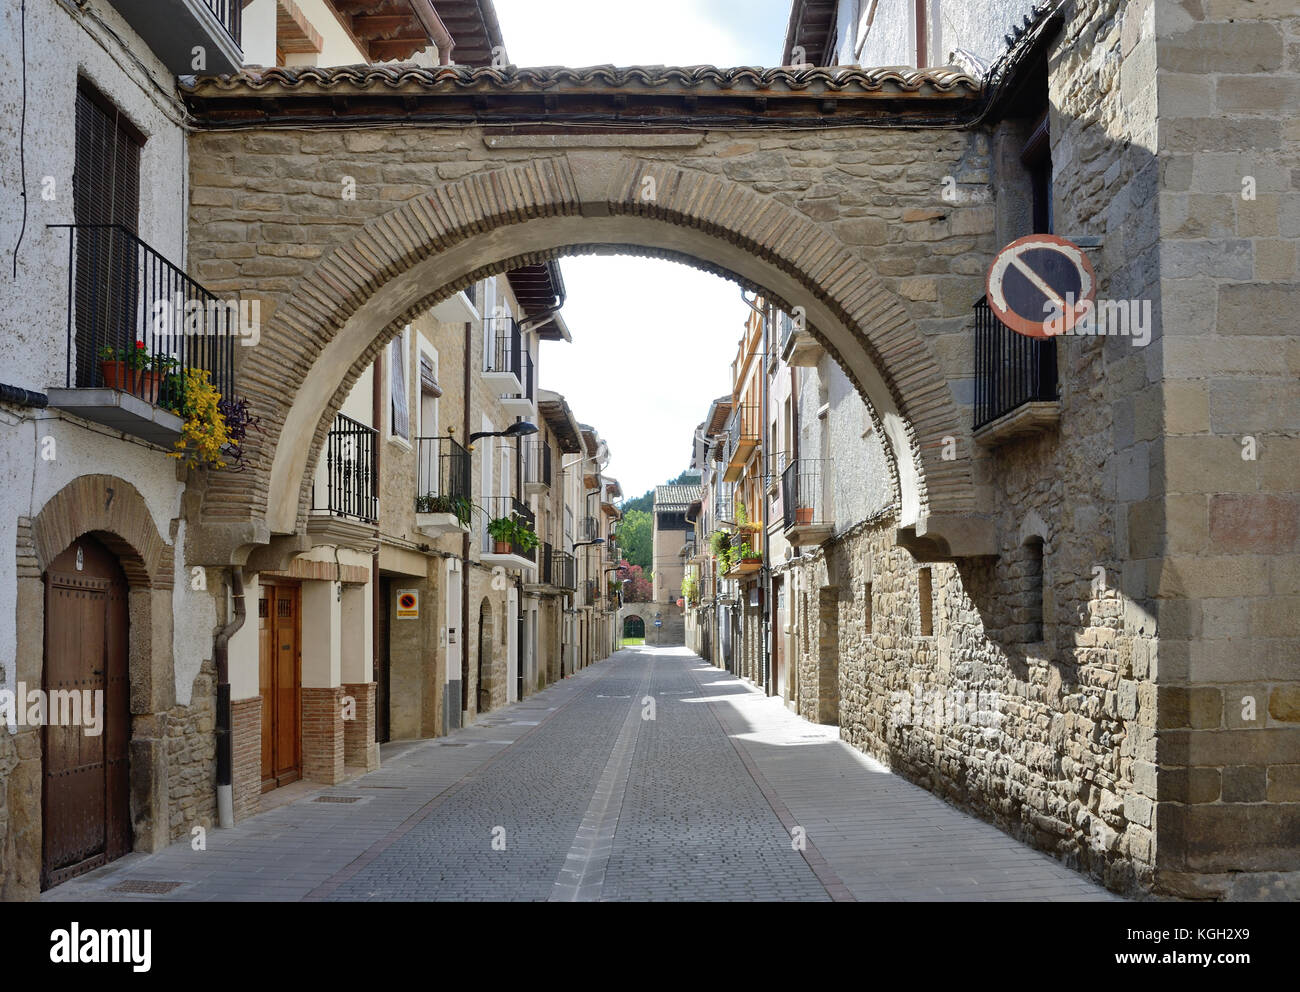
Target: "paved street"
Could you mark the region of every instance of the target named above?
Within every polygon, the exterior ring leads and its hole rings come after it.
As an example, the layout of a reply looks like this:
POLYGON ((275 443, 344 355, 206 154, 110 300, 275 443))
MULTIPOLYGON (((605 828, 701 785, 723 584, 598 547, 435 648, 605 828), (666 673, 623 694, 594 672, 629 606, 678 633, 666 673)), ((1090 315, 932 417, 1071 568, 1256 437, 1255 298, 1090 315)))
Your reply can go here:
POLYGON ((134 854, 44 894, 46 901, 115 899, 246 900, 1097 900, 1113 897, 1074 872, 891 774, 838 741, 834 729, 808 723, 734 678, 679 648, 632 648, 444 739, 387 745, 380 770, 336 787, 300 787, 301 797, 224 831, 209 830, 204 851, 180 842, 155 855, 134 854), (791 839, 805 834, 803 851, 791 839))

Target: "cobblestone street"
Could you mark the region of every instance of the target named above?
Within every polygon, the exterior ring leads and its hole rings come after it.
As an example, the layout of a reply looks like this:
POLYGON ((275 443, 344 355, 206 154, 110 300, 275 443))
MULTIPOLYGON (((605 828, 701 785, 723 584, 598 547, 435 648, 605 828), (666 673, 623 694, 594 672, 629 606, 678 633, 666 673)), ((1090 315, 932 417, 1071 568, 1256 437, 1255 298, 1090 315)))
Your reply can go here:
POLYGON ((382 769, 333 788, 300 787, 300 797, 227 830, 208 830, 205 851, 181 842, 153 855, 133 854, 44 894, 45 901, 124 899, 251 900, 1097 900, 1114 898, 1076 873, 895 776, 839 741, 835 729, 807 723, 740 681, 679 648, 632 648, 443 739, 385 745, 382 769), (806 833, 804 851, 791 840, 806 833))

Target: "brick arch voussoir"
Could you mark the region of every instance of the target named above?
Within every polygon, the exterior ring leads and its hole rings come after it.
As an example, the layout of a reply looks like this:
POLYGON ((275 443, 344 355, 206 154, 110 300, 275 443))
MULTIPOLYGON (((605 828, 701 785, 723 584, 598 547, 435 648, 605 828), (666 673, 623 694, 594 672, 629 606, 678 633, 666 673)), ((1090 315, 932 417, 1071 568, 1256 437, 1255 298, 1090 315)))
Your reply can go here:
MULTIPOLYGON (((205 513, 216 517, 245 515, 250 500, 265 507, 276 446, 295 394, 322 351, 354 315, 386 282, 421 262, 467 240, 499 228, 537 218, 578 214, 581 201, 566 158, 547 158, 479 173, 442 185, 368 222, 350 242, 338 246, 321 260, 273 314, 261 345, 239 371, 249 397, 261 411, 261 431, 268 440, 245 463, 248 472, 217 474, 208 480, 204 501, 205 513)), ((371 360, 413 313, 392 322, 366 352, 371 360)), ((338 407, 333 404, 312 438, 312 451, 318 452, 338 407)), ((310 470, 300 492, 300 502, 310 499, 310 470)), ((300 512, 298 524, 305 525, 305 511, 300 512)))
POLYGON ((119 478, 105 475, 86 475, 74 480, 49 499, 32 521, 30 539, 39 571, 44 572, 56 557, 80 537, 89 534, 99 537, 118 558, 131 586, 170 589, 173 584, 173 560, 170 548, 156 528, 146 502, 134 485, 119 478))
MULTIPOLYGON (((780 202, 711 174, 684 170, 663 162, 627 161, 610 197, 610 211, 635 214, 696 229, 736 245, 792 276, 852 330, 883 377, 897 408, 904 412, 911 448, 908 452, 890 451, 889 467, 896 500, 901 493, 896 460, 909 457, 922 464, 922 507, 942 497, 946 509, 970 510, 973 505, 973 474, 968 458, 942 460, 943 438, 963 436, 959 414, 943 373, 919 331, 897 298, 882 284, 868 264, 823 227, 780 202), (653 198, 645 195, 647 177, 655 179, 653 198)), ((840 366, 865 401, 868 393, 851 365, 819 328, 809 325, 809 330, 840 366)), ((877 435, 889 449, 890 443, 873 405, 868 402, 877 435)), ((775 298, 775 302, 788 307, 792 302, 775 298)))

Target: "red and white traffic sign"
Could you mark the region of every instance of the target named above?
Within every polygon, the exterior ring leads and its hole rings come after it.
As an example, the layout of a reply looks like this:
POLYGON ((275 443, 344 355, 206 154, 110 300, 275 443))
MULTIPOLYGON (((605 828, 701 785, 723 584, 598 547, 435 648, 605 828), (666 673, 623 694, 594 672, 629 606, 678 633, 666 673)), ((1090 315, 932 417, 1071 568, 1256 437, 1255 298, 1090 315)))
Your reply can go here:
POLYGON ((986 301, 1000 321, 1020 334, 1041 339, 1067 332, 1092 307, 1096 290, 1095 274, 1082 249, 1065 239, 1050 234, 1033 234, 1014 241, 999 252, 991 265, 986 282, 986 301))

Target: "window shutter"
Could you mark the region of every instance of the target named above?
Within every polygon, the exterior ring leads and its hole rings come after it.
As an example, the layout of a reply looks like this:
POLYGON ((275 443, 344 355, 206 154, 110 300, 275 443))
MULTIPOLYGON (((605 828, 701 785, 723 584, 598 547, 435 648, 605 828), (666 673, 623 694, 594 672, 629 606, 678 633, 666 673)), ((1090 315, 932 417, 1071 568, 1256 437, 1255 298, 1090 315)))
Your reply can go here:
POLYGON ((442 397, 442 391, 437 381, 435 370, 431 358, 421 354, 420 361, 420 379, 421 389, 424 394, 437 398, 442 397))
POLYGON ((405 350, 406 334, 401 334, 390 343, 390 363, 391 375, 390 388, 392 417, 391 434, 409 440, 409 415, 407 405, 407 385, 405 373, 405 350))
MULTIPOLYGON (((79 225, 119 225, 133 235, 138 226, 140 151, 144 139, 112 103, 83 81, 79 83, 76 96, 73 195, 74 221, 79 225)), ((99 386, 97 352, 103 347, 128 348, 144 328, 137 326, 137 246, 129 236, 112 228, 81 228, 76 235, 76 386, 99 386)))

